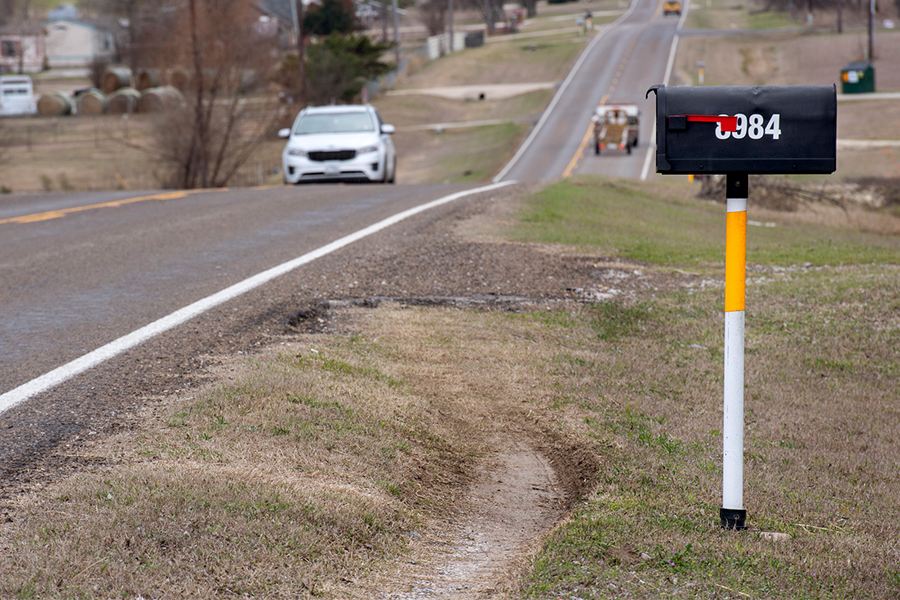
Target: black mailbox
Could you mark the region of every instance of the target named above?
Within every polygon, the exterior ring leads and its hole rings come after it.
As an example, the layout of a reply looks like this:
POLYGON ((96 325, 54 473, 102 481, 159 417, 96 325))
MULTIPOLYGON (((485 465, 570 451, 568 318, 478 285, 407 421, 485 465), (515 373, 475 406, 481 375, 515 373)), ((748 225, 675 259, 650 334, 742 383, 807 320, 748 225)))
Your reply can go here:
POLYGON ((646 93, 655 92, 657 97, 657 172, 665 174, 717 174, 738 173, 761 174, 828 174, 836 171, 836 86, 804 86, 670 87, 659 85, 652 88, 646 93))

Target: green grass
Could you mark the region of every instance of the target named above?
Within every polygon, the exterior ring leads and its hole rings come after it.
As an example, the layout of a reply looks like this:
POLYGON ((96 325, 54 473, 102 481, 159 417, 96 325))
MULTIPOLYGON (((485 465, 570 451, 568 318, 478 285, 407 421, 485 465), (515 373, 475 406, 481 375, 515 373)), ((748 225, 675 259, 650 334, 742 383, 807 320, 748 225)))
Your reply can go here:
POLYGON ((455 138, 463 138, 469 150, 465 153, 456 154, 447 158, 437 171, 444 175, 440 178, 450 183, 473 182, 484 181, 500 170, 509 158, 509 148, 515 148, 515 140, 521 140, 527 132, 523 126, 511 123, 494 126, 484 126, 468 129, 448 130, 439 135, 448 137, 448 143, 455 138))
MULTIPOLYGON (((897 326, 900 239, 835 227, 778 223, 777 227, 749 229, 750 261, 765 264, 764 275, 749 273, 745 394, 745 499, 752 531, 738 534, 720 529, 722 354, 721 289, 661 291, 637 303, 607 302, 583 311, 584 321, 567 322, 565 332, 588 326, 597 342, 590 361, 559 360, 554 371, 582 384, 561 387, 559 395, 570 400, 550 405, 554 411, 577 408, 584 434, 597 442, 596 455, 602 464, 595 490, 544 544, 523 587, 523 598, 754 598, 813 599, 893 598, 900 590, 893 551, 869 561, 860 559, 860 545, 881 544, 879 512, 895 512, 882 487, 899 469, 893 446, 900 357, 900 330, 897 326), (788 541, 766 541, 761 531, 785 533, 788 541)), ((584 251, 644 260, 667 267, 700 265, 722 259, 715 245, 724 243, 724 207, 673 193, 665 197, 626 183, 598 178, 557 184, 530 199, 513 234, 518 239, 575 246, 584 251)))
POLYGON ((896 308, 897 266, 868 266, 799 270, 788 278, 755 286, 756 308, 748 319, 748 376, 746 383, 745 491, 753 530, 740 534, 720 530, 717 517, 721 475, 721 436, 718 430, 721 405, 721 360, 710 361, 697 349, 686 362, 671 340, 721 333, 721 322, 705 309, 717 292, 659 294, 652 310, 659 318, 641 321, 645 327, 615 342, 598 344, 595 364, 566 360, 566 370, 585 372, 569 380, 594 380, 594 386, 564 392, 603 399, 595 405, 580 403, 584 431, 598 441, 597 456, 605 464, 594 491, 547 541, 535 561, 522 596, 526 598, 755 598, 890 598, 900 591, 893 555, 863 561, 857 544, 879 544, 877 514, 892 502, 860 491, 883 481, 898 469, 891 445, 896 426, 880 427, 878 413, 894 415, 898 372, 885 376, 882 366, 900 361, 900 332, 888 323, 896 308), (787 533, 787 542, 764 542, 760 530, 787 533), (858 455, 852 450, 856 436, 867 451, 858 455), (851 468, 835 468, 843 460, 856 465, 851 468), (836 436, 829 423, 848 431, 836 436), (787 325, 774 331, 775 321, 787 325))
MULTIPOLYGON (((598 249, 613 256, 673 267, 685 267, 724 264, 725 220, 724 204, 713 204, 675 192, 671 197, 661 197, 635 183, 599 177, 585 177, 552 185, 531 197, 520 218, 522 223, 510 235, 517 240, 598 249)), ((900 241, 895 237, 862 232, 849 228, 829 228, 785 224, 775 227, 749 227, 747 237, 747 264, 788 266, 808 263, 812 265, 894 264, 900 252, 900 241)), ((752 191, 751 189, 748 214, 753 219, 752 191)))
POLYGON ((771 11, 764 12, 751 12, 748 16, 748 22, 749 28, 757 30, 779 29, 795 26, 787 12, 771 11))

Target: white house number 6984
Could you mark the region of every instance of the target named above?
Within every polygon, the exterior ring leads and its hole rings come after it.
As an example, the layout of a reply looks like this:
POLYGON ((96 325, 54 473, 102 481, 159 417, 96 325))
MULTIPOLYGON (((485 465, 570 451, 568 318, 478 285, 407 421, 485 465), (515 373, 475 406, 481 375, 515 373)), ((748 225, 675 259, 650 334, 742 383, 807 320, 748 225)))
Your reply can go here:
MULTIPOLYGON (((730 138, 741 139, 748 137, 755 140, 761 139, 766 135, 771 136, 773 140, 778 140, 781 134, 780 123, 780 114, 774 114, 769 118, 768 122, 764 124, 765 120, 763 116, 759 114, 744 115, 739 113, 733 116, 737 118, 736 130, 732 132, 728 131, 722 131, 721 123, 717 123, 715 133, 717 138, 721 140, 726 140, 730 138)), ((719 115, 722 116, 731 116, 729 115, 719 115)))

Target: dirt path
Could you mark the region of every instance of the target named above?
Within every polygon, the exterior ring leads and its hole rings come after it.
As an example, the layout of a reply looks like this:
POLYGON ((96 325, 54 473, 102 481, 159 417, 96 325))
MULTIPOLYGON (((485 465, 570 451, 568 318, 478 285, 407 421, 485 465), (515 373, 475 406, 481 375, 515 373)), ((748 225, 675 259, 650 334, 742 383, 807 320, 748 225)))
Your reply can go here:
POLYGON ((437 524, 415 543, 409 558, 392 578, 393 590, 377 596, 378 600, 412 600, 452 598, 456 600, 474 600, 504 596, 509 589, 511 576, 520 570, 540 539, 564 514, 564 495, 548 459, 522 441, 510 445, 486 465, 480 479, 471 489, 466 502, 458 508, 451 522, 437 524))

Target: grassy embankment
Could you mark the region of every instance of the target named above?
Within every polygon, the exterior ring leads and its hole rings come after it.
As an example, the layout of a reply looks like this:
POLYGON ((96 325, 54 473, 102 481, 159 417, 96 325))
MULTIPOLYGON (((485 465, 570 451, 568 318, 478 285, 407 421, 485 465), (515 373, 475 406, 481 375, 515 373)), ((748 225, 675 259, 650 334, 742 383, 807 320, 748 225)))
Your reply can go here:
MULTIPOLYGON (((373 596, 382 567, 400 560, 412 538, 451 507, 502 427, 528 422, 546 444, 561 443, 595 462, 596 474, 571 514, 548 538, 521 583, 522 598, 894 598, 900 593, 898 441, 900 236, 867 232, 864 218, 830 219, 824 206, 784 215, 750 208, 750 218, 773 226, 750 226, 747 316, 745 498, 750 532, 723 532, 718 525, 721 473, 723 207, 691 198, 679 185, 657 188, 610 180, 585 179, 553 186, 524 202, 518 217, 504 232, 511 239, 555 244, 599 257, 627 258, 656 281, 677 272, 682 282, 611 301, 515 314, 432 308, 349 309, 338 318, 347 334, 301 335, 258 356, 232 361, 220 382, 199 393, 167 399, 147 414, 146 425, 86 449, 93 471, 47 487, 17 506, 0 539, 6 559, 0 566, 0 596, 21 598, 192 597, 243 594, 272 598, 373 596), (785 534, 774 541, 761 532, 785 534)), ((884 212, 881 223, 898 219, 884 212)))

